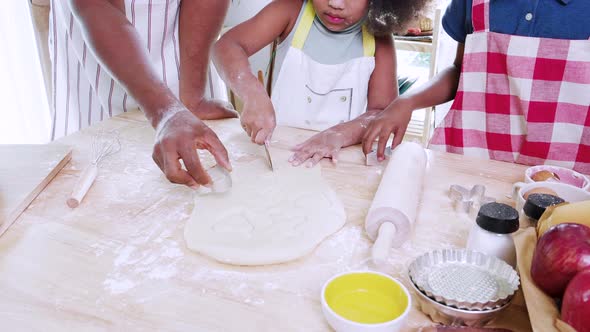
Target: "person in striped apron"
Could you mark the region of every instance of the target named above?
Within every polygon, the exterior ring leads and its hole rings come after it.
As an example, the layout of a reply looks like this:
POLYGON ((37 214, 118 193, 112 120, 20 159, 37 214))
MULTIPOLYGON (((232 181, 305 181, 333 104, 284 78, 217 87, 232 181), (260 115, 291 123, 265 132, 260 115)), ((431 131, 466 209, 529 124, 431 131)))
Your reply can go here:
MULTIPOLYGON (((241 123, 253 142, 263 144, 269 141, 276 124, 312 130, 321 131, 309 140, 295 147, 295 152, 290 161, 295 167, 304 163, 310 166, 317 164, 322 158, 330 158, 336 162, 339 149, 343 147, 359 143, 366 124, 371 115, 387 106, 397 95, 396 64, 391 31, 396 25, 398 17, 392 18, 383 4, 391 1, 369 0, 277 0, 268 5, 254 17, 230 30, 214 46, 214 59, 222 77, 230 87, 244 102, 241 123), (248 57, 274 41, 278 42, 274 63, 272 88, 270 98, 265 88, 251 72, 248 61, 248 57)), ((404 22, 410 20, 414 13, 412 9, 423 5, 426 1, 398 1, 397 6, 404 7, 404 22)))
POLYGON ((420 89, 397 99, 371 123, 364 138, 364 152, 368 153, 374 140, 379 137, 378 158, 382 159, 386 140, 393 131, 395 145, 401 141, 413 110, 439 104, 454 98, 452 108, 431 138, 430 147, 450 152, 528 165, 539 164, 552 164, 570 168, 586 174, 590 173, 590 2, 574 0, 453 0, 444 15, 443 26, 450 36, 459 42, 454 66, 447 68, 420 89))
POLYGON ((237 117, 237 113, 226 103, 206 98, 206 89, 211 97, 224 86, 214 87, 207 77, 215 74, 209 66, 209 49, 219 33, 229 1, 133 0, 51 0, 49 47, 52 64, 52 140, 69 134, 107 118, 130 110, 141 109, 157 131, 153 159, 171 182, 184 184, 194 188, 210 182, 210 178, 201 166, 195 149, 208 149, 223 167, 231 169, 226 150, 217 137, 201 120, 237 117), (182 170, 179 159, 183 159, 187 170, 182 170))

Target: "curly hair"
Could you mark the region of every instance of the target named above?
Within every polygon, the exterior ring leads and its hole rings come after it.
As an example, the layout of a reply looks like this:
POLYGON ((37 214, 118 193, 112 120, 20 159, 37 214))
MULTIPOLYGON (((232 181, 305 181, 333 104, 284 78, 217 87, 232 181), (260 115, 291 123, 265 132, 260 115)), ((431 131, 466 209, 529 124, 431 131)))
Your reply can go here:
POLYGON ((367 27, 374 35, 379 36, 388 35, 395 32, 398 33, 405 32, 409 25, 419 14, 425 10, 432 0, 411 0, 407 1, 397 0, 370 0, 367 21, 367 27))

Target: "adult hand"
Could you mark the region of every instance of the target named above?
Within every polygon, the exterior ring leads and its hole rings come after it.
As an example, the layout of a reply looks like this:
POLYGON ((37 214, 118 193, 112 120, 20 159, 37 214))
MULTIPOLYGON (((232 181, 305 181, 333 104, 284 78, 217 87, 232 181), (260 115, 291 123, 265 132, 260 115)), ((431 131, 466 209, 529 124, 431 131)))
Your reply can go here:
POLYGON ((237 118, 238 114, 230 103, 221 100, 211 99, 203 99, 193 104, 189 103, 185 103, 192 113, 200 119, 203 120, 213 120, 229 118, 237 118))
POLYGON ((254 143, 261 145, 270 140, 276 125, 276 121, 274 109, 271 100, 267 95, 262 94, 245 100, 240 120, 243 128, 254 143))
POLYGON ((338 131, 329 129, 316 134, 301 144, 298 145, 293 148, 294 153, 288 161, 294 166, 298 166, 308 161, 307 167, 314 167, 322 158, 331 158, 333 163, 337 163, 338 159, 338 154, 345 143, 345 139, 344 134, 338 131))
POLYGON ((183 184, 195 189, 200 185, 210 185, 211 179, 201 164, 196 149, 206 149, 211 153, 219 165, 231 172, 231 167, 226 149, 220 141, 215 133, 193 114, 185 108, 169 111, 160 121, 156 129, 156 140, 152 155, 153 159, 166 176, 168 180, 174 183, 183 184), (185 163, 186 171, 181 168, 180 159, 185 163))
POLYGON ((405 105, 402 99, 398 98, 391 103, 388 107, 375 117, 369 124, 364 136, 362 145, 364 154, 367 154, 371 152, 374 141, 378 138, 377 158, 380 162, 385 159, 384 153, 389 136, 393 133, 394 137, 392 145, 392 149, 396 147, 402 141, 408 125, 411 118, 412 110, 405 105))

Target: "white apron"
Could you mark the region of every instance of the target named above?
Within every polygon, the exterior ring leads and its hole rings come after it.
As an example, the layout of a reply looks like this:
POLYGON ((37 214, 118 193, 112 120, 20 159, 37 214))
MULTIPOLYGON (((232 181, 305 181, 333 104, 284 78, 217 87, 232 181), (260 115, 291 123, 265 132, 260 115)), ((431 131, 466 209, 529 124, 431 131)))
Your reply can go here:
POLYGON ((277 125, 282 125, 313 130, 324 130, 337 124, 352 120, 366 111, 367 104, 368 84, 372 73, 375 67, 375 41, 373 36, 362 26, 364 56, 350 60, 342 64, 329 65, 318 63, 305 54, 302 50, 314 20, 315 14, 311 1, 308 1, 299 23, 296 27, 294 36, 281 67, 274 87, 272 91, 272 101, 276 113, 277 125))
MULTIPOLYGON (((138 108, 138 105, 98 62, 87 46, 82 37, 80 28, 72 13, 68 0, 51 0, 51 7, 49 27, 49 50, 52 63, 52 129, 51 138, 55 139, 74 132, 112 116, 138 108)), ((145 46, 152 64, 161 78, 175 95, 179 95, 179 63, 178 20, 181 0, 125 0, 125 11, 127 19, 136 29, 145 46)), ((227 99, 224 85, 211 65, 208 84, 205 90, 208 97, 227 99)))

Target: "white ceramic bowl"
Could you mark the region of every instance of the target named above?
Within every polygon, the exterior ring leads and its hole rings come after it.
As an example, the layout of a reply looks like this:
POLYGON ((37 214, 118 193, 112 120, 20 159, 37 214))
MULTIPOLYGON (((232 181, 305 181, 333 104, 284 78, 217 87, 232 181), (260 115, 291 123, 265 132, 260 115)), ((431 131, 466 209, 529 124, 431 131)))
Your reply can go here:
POLYGON ((563 183, 577 187, 587 191, 590 189, 590 179, 586 176, 580 173, 570 169, 562 167, 557 166, 545 165, 536 165, 538 166, 529 167, 525 172, 525 177, 524 181, 527 183, 531 183, 536 182, 530 177, 536 173, 545 170, 553 173, 559 176, 559 183, 563 183))
POLYGON ((558 182, 534 182, 528 183, 518 182, 513 185, 513 191, 512 196, 516 203, 516 208, 522 215, 522 209, 525 203, 524 194, 535 188, 547 188, 553 190, 556 194, 567 202, 576 202, 590 200, 590 192, 584 190, 580 188, 570 185, 558 182))
POLYGON ((321 293, 321 302, 324 315, 331 327, 337 332, 392 332, 403 331, 408 314, 412 306, 411 297, 408 291, 402 283, 385 274, 371 271, 353 271, 339 274, 333 277, 324 284, 321 293), (375 322, 358 322, 364 320, 368 321, 374 319, 375 322))

